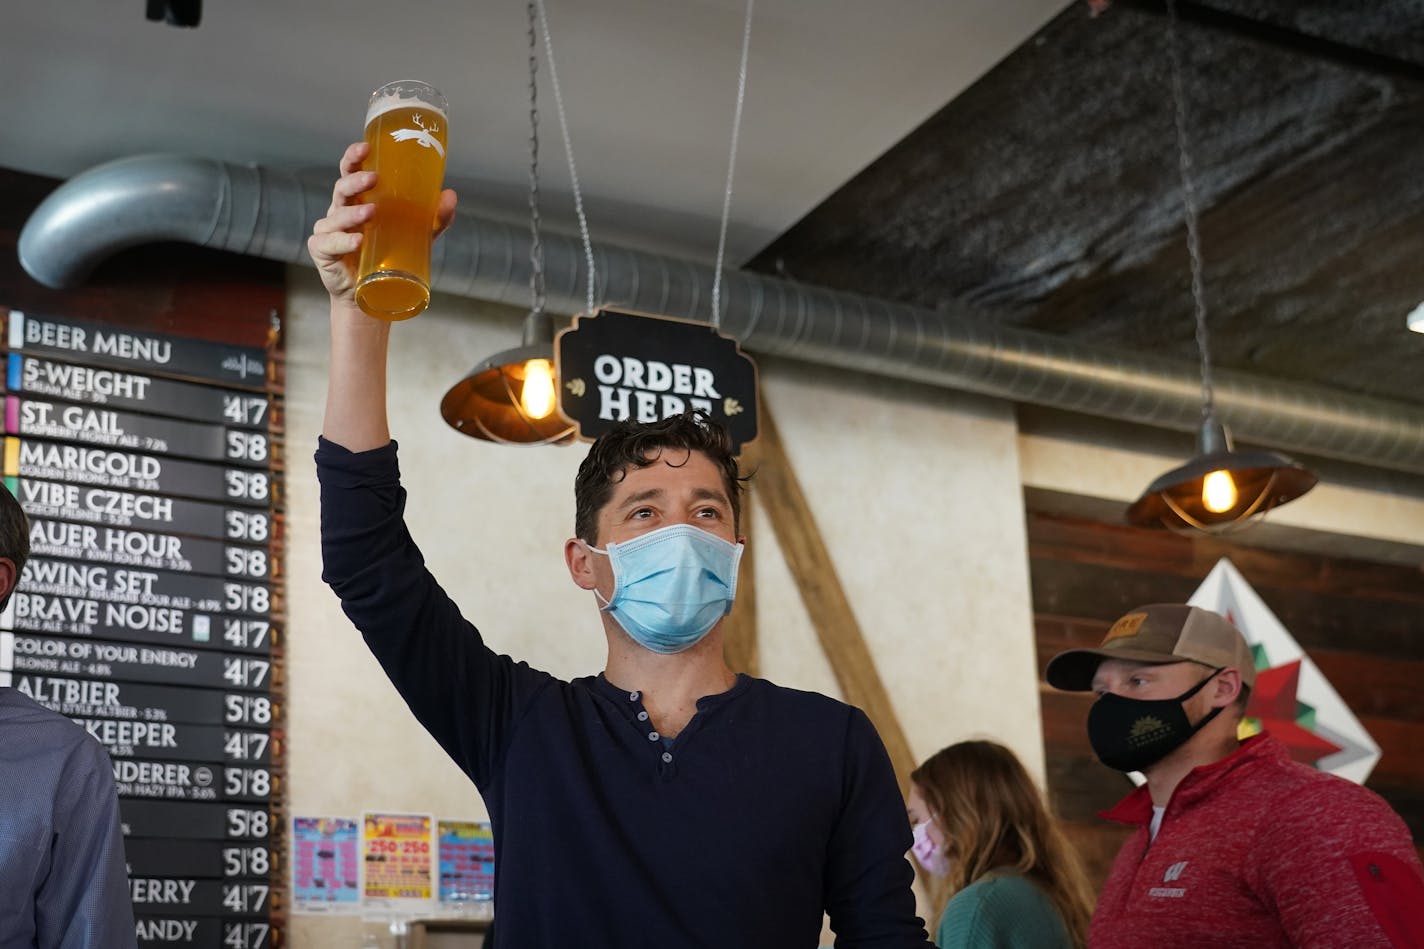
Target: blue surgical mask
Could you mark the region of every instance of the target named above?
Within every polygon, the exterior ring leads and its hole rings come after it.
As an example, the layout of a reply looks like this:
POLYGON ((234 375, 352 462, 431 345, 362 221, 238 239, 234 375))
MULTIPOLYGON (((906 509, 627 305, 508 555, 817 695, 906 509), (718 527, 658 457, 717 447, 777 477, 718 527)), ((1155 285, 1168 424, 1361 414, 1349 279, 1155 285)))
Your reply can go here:
POLYGON ((702 639, 731 608, 735 596, 737 571, 744 545, 730 543, 698 527, 683 524, 660 528, 628 542, 610 544, 604 549, 588 546, 591 551, 609 556, 614 576, 614 591, 601 610, 610 614, 635 642, 656 653, 672 654, 684 651, 702 639))

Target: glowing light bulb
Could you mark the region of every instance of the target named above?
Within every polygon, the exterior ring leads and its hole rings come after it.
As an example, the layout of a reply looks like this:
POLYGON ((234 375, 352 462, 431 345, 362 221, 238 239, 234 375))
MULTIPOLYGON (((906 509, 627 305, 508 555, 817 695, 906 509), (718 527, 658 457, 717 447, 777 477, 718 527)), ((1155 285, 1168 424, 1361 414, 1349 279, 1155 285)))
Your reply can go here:
POLYGON ((1202 500, 1206 509, 1213 513, 1223 513, 1233 508, 1238 501, 1238 492, 1230 473, 1224 470, 1217 470, 1208 474, 1203 482, 1202 500))
POLYGON ((542 419, 548 416, 554 408, 555 394, 553 368, 547 359, 532 359, 525 364, 525 378, 520 398, 523 409, 528 416, 535 419, 542 419))

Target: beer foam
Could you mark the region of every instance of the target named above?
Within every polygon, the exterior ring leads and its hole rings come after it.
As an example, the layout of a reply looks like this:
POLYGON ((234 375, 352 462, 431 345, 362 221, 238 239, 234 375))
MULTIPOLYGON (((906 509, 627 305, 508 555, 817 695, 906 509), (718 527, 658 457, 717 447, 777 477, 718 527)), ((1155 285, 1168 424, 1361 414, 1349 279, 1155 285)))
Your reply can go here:
POLYGON ((402 96, 394 92, 390 92, 370 102, 365 119, 365 124, 369 124, 373 119, 386 112, 401 108, 420 108, 439 115, 441 119, 448 120, 445 110, 413 95, 402 96))

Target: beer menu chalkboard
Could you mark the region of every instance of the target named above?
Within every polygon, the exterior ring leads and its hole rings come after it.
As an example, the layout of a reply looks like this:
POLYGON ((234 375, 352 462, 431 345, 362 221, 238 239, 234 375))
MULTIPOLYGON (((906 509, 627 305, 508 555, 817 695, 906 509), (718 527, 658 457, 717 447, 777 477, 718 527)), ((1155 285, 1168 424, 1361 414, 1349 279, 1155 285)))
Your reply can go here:
POLYGON ((264 949, 279 945, 284 891, 281 872, 282 676, 283 581, 281 536, 282 404, 273 364, 277 343, 262 349, 11 310, 5 319, 3 477, 30 519, 31 554, 12 598, 0 614, 0 682, 73 719, 108 749, 118 789, 139 945, 264 949))

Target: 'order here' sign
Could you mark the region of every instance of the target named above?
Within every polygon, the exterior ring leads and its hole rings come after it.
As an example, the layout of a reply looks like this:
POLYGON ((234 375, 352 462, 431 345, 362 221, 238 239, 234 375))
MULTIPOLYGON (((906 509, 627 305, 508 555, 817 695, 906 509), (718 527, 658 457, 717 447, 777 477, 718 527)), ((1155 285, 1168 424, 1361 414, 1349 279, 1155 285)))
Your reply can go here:
POLYGON ((557 375, 560 385, 560 409, 578 426, 581 437, 592 440, 622 419, 650 422, 693 409, 701 410, 727 427, 735 450, 757 436, 756 366, 732 338, 725 337, 708 325, 603 308, 592 317, 581 316, 556 339, 557 375))

